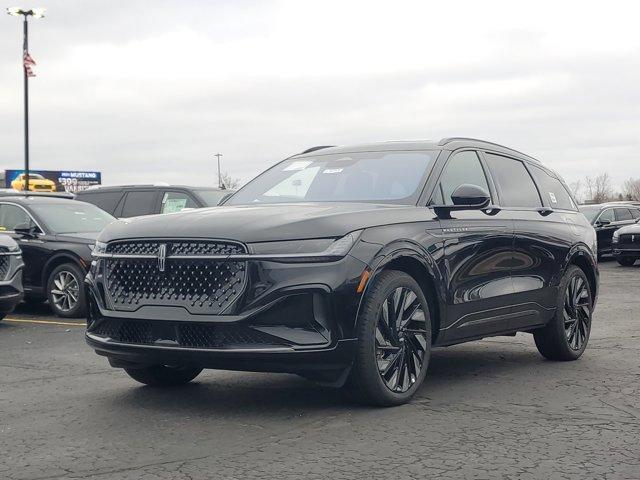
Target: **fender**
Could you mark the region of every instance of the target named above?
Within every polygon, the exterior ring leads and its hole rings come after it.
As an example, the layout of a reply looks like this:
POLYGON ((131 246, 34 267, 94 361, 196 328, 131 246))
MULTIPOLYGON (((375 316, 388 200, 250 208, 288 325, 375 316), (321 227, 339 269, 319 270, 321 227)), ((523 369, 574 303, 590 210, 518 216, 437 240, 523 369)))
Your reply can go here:
POLYGON ((380 272, 384 270, 387 265, 398 258, 405 257, 411 258, 418 261, 432 278, 435 289, 434 294, 440 316, 443 316, 445 311, 445 292, 440 288, 443 284, 441 271, 432 256, 419 244, 408 239, 404 239, 389 244, 381 248, 369 265, 371 273, 364 290, 360 298, 356 315, 354 319, 354 329, 361 308, 363 300, 372 282, 380 272))
MULTIPOLYGON (((569 264, 576 263, 576 259, 580 263, 588 265, 591 270, 593 277, 595 289, 592 293, 594 298, 594 307, 596 302, 598 291, 598 282, 599 274, 597 262, 591 249, 585 243, 579 243, 574 245, 573 245, 562 262, 561 272, 565 271, 569 264)), ((560 279, 558 278, 554 286, 559 284, 560 279)))
POLYGON ((46 283, 48 279, 47 273, 53 264, 58 262, 61 258, 69 261, 79 267, 82 271, 86 273, 87 269, 78 255, 70 251, 59 251, 49 259, 48 259, 42 269, 41 278, 41 284, 44 289, 46 289, 46 283))

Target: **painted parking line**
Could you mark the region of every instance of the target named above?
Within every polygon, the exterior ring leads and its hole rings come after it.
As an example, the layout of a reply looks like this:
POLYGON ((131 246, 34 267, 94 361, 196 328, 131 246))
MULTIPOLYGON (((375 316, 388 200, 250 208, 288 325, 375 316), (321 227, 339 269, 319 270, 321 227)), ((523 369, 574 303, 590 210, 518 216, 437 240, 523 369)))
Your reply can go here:
POLYGON ((73 322, 50 321, 42 320, 15 319, 10 318, 6 318, 2 321, 9 322, 21 323, 44 324, 56 325, 67 326, 78 326, 85 327, 87 323, 73 322))

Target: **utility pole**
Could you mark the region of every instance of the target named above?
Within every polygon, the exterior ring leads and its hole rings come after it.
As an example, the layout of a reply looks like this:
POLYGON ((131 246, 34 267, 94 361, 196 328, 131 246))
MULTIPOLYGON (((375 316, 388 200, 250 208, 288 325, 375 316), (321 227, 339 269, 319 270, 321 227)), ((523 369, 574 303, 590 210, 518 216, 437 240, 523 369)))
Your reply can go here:
POLYGON ((221 172, 221 168, 220 157, 222 157, 222 154, 218 153, 213 156, 217 157, 218 178, 219 188, 222 189, 226 189, 226 188, 222 181, 221 172))
POLYGON ((7 14, 14 16, 23 16, 23 73, 24 95, 24 189, 27 193, 31 187, 29 183, 30 177, 29 152, 29 104, 28 77, 35 76, 31 68, 35 63, 31 58, 28 52, 28 17, 41 18, 44 16, 44 9, 33 9, 25 10, 18 7, 7 8, 7 14))

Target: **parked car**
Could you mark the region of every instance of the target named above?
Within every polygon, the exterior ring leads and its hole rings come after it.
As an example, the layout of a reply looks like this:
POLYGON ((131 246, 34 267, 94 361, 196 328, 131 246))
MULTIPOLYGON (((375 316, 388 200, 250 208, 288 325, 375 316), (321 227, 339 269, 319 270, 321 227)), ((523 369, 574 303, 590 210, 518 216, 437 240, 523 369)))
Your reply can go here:
POLYGON ((83 281, 91 261, 91 249, 99 232, 115 218, 93 205, 68 199, 48 197, 19 195, 12 197, 0 197, 0 232, 13 238, 21 248, 24 264, 24 288, 27 301, 43 301, 48 299, 54 314, 63 317, 80 317, 85 315, 86 301, 83 281))
POLYGON ((613 234, 612 242, 613 248, 613 254, 620 265, 625 266, 633 266, 636 261, 640 259, 640 219, 638 219, 635 224, 625 226, 617 230, 613 234))
POLYGON ((21 302, 23 297, 22 270, 24 265, 22 260, 21 251, 17 243, 11 238, 0 234, 0 320, 13 311, 16 305, 21 302))
POLYGON ((588 205, 580 205, 580 210, 596 230, 598 245, 598 255, 600 256, 612 254, 612 241, 614 233, 620 228, 625 226, 634 224, 640 217, 640 206, 629 203, 612 202, 612 203, 588 205))
POLYGON ((29 189, 25 188, 26 182, 26 174, 21 174, 11 182, 11 187, 16 190, 42 191, 55 192, 56 190, 56 186, 55 182, 37 173, 29 173, 29 189))
POLYGON ((216 208, 114 222, 99 235, 94 252, 95 261, 88 275, 88 326, 86 336, 89 345, 139 382, 157 386, 183 384, 195 378, 203 368, 297 373, 327 385, 344 386, 356 399, 377 405, 395 405, 408 401, 426 377, 431 348, 519 332, 532 333, 541 355, 552 360, 577 360, 587 347, 598 286, 595 232, 580 212, 561 178, 536 160, 512 149, 480 140, 453 138, 434 142, 398 142, 317 149, 287 159, 264 172, 216 208))
POLYGON ((43 197, 64 198, 71 199, 76 198, 74 194, 67 192, 29 192, 19 191, 12 189, 0 189, 0 197, 13 196, 24 196, 43 197))
POLYGON ((116 217, 121 218, 154 214, 179 212, 184 209, 189 209, 216 206, 225 197, 230 195, 234 191, 212 188, 158 184, 156 185, 103 186, 93 187, 77 193, 76 198, 82 201, 94 204, 116 217))

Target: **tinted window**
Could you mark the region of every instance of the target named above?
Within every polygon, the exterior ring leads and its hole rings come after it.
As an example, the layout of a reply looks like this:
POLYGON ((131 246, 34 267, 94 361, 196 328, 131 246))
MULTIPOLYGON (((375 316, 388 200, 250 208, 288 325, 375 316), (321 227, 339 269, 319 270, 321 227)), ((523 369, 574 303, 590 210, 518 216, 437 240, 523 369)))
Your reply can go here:
POLYGON ((548 205, 554 208, 569 210, 576 210, 576 207, 571 197, 564 186, 561 181, 554 177, 545 170, 536 166, 530 166, 530 170, 540 189, 540 193, 548 205))
POLYGON ((33 223, 29 215, 21 208, 15 205, 3 204, 0 207, 0 231, 13 231, 16 226, 25 224, 30 225, 33 223))
POLYGON ((602 212, 602 213, 598 219, 599 222, 605 221, 614 222, 615 220, 613 209, 606 209, 606 210, 602 212))
POLYGON ((458 186, 462 184, 472 184, 482 187, 486 192, 490 192, 487 182, 486 177, 478 156, 476 152, 472 151, 465 151, 456 154, 448 161, 436 187, 431 204, 439 205, 437 204, 453 205, 451 195, 458 186))
POLYGON ((125 202, 121 216, 126 218, 134 216, 145 215, 155 213, 154 208, 154 203, 156 196, 156 191, 129 191, 125 199, 125 202))
POLYGON ((633 218, 636 219, 640 218, 640 210, 636 209, 630 209, 631 213, 633 218))
POLYGON ((437 152, 409 151, 376 151, 320 155, 307 157, 294 157, 278 164, 257 177, 241 189, 225 203, 229 205, 246 204, 269 204, 291 202, 382 202, 386 203, 415 204, 420 191, 420 187, 427 173, 429 166, 437 152))
POLYGON ((615 208, 615 213, 616 221, 623 221, 632 220, 632 216, 628 208, 615 208))
POLYGON ((62 234, 99 232, 110 223, 114 221, 114 217, 94 205, 82 202, 70 201, 68 203, 62 204, 44 204, 34 205, 31 207, 33 211, 45 224, 53 233, 62 234))
POLYGON ((517 160, 497 155, 487 153, 485 154, 490 168, 498 185, 502 204, 508 207, 541 207, 541 201, 536 187, 531 177, 522 162, 517 160))
POLYGON ((93 193, 80 194, 77 196, 78 200, 81 200, 85 202, 91 203, 97 206, 110 213, 113 213, 122 195, 122 192, 91 192, 93 193))
POLYGON ((196 190, 196 192, 204 202, 206 206, 215 206, 219 204, 221 200, 232 193, 233 193, 233 190, 206 190, 202 189, 200 190, 196 190))
POLYGON ((172 213, 181 211, 186 208, 197 208, 197 206, 192 198, 187 193, 171 191, 164 193, 162 201, 161 213, 172 213))

